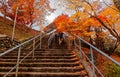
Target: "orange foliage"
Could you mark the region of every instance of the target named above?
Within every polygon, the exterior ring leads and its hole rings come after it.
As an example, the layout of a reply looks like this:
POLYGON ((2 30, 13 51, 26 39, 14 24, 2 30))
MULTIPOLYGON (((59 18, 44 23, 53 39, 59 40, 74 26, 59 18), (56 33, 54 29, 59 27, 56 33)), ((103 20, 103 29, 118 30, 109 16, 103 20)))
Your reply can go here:
MULTIPOLYGON (((72 21, 74 20, 74 16, 69 17, 66 15, 63 14, 59 16, 55 19, 54 23, 55 22, 57 32, 65 32, 66 31, 67 32, 81 36, 85 36, 88 37, 92 35, 93 33, 94 32, 90 32, 89 29, 89 25, 95 24, 94 23, 93 24, 94 20, 93 18, 86 19, 88 18, 82 20, 80 19, 79 18, 77 22, 72 21)), ((71 37, 70 39, 72 39, 71 37)))
MULTIPOLYGON (((57 17, 59 18, 56 18, 55 22, 57 27, 57 31, 65 31, 69 32, 73 34, 76 34, 80 36, 90 37, 91 36, 95 36, 95 32, 96 33, 100 36, 103 36, 103 38, 106 34, 106 32, 102 30, 108 29, 108 31, 111 30, 112 34, 116 36, 116 35, 120 34, 116 32, 119 32, 120 27, 118 26, 120 21, 120 16, 118 12, 116 12, 109 7, 105 7, 105 8, 101 10, 101 3, 100 5, 99 1, 93 1, 93 3, 83 3, 79 1, 81 0, 67 0, 69 4, 70 4, 68 9, 71 9, 76 11, 75 15, 74 13, 71 17, 66 16, 68 15, 62 15, 57 17), (101 29, 99 33, 97 33, 96 29, 99 28, 101 29), (83 10, 79 10, 80 6, 81 7, 85 8, 83 10)), ((114 6, 110 6, 113 8, 114 9, 114 6)))
POLYGON ((65 15, 63 14, 59 16, 54 20, 56 21, 54 21, 58 32, 61 32, 66 31, 66 27, 69 20, 69 19, 68 15, 65 15))
POLYGON ((18 0, 14 1, 12 0, 7 1, 9 2, 9 6, 11 7, 12 11, 13 12, 9 14, 9 17, 14 20, 16 12, 16 8, 18 7, 18 9, 17 13, 18 11, 17 16, 17 23, 22 24, 26 24, 24 25, 29 24, 31 24, 32 23, 34 18, 35 18, 35 7, 34 6, 35 0, 18 0), (11 3, 11 1, 12 1, 12 2, 11 3))
POLYGON ((102 16, 103 15, 98 15, 98 19, 99 17, 102 21, 106 21, 106 17, 102 16))
POLYGON ((30 25, 29 27, 32 27, 32 24, 36 22, 37 24, 41 24, 41 22, 43 22, 45 15, 49 13, 49 10, 51 13, 52 9, 50 8, 49 1, 47 0, 8 0, 9 7, 11 8, 11 11, 9 15, 8 16, 12 19, 14 20, 16 12, 16 8, 18 7, 17 19, 17 23, 21 24, 30 25))

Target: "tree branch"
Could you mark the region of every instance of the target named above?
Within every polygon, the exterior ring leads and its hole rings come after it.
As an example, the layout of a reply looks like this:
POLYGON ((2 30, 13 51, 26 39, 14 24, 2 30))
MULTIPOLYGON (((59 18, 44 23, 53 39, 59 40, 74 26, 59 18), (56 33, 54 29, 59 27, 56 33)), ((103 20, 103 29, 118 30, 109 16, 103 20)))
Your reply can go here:
POLYGON ((120 13, 120 11, 116 9, 115 9, 110 6, 103 0, 103 3, 110 8, 114 10, 115 10, 115 11, 120 13))

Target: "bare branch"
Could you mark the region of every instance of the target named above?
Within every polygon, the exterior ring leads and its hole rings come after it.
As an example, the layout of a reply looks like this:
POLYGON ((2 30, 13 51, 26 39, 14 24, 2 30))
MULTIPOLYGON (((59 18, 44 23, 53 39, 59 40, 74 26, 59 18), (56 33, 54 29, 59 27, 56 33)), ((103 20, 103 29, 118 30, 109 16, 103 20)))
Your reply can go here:
POLYGON ((119 12, 120 14, 120 11, 114 8, 113 8, 109 5, 103 0, 103 2, 104 4, 117 12, 119 12))

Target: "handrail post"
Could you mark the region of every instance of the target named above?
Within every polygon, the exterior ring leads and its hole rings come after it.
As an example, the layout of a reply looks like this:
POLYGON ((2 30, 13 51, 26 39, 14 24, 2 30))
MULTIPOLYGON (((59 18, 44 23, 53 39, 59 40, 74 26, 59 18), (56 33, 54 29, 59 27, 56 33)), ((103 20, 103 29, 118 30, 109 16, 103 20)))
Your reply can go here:
POLYGON ((18 53, 17 62, 16 73, 15 77, 19 76, 18 75, 19 64, 20 58, 21 47, 19 47, 18 53))
POLYGON ((32 58, 34 58, 34 54, 35 48, 35 38, 33 41, 33 48, 32 52, 33 52, 32 58))
POLYGON ((74 47, 76 50, 76 45, 75 36, 74 39, 74 47))
POLYGON ((70 39, 67 41, 69 42, 68 49, 70 49, 70 39))
POLYGON ((50 47, 50 37, 48 40, 48 50, 50 47))
POLYGON ((42 39, 40 35, 40 50, 41 48, 41 43, 42 45, 41 41, 42 39))
POLYGON ((94 62, 93 50, 91 46, 90 47, 91 58, 92 64, 92 70, 94 77, 96 77, 95 73, 94 62))
POLYGON ((80 58, 83 58, 82 53, 82 47, 81 40, 79 38, 79 42, 80 52, 80 58))

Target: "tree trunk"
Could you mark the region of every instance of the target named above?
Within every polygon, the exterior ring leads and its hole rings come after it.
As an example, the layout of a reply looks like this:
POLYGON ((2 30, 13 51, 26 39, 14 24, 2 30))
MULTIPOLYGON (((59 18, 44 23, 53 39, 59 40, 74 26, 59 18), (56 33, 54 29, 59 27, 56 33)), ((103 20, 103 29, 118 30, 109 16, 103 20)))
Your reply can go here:
POLYGON ((114 30, 110 28, 100 19, 96 16, 91 16, 100 22, 102 26, 106 28, 110 33, 110 34, 118 40, 118 42, 120 42, 120 38, 119 34, 114 31, 114 30))

